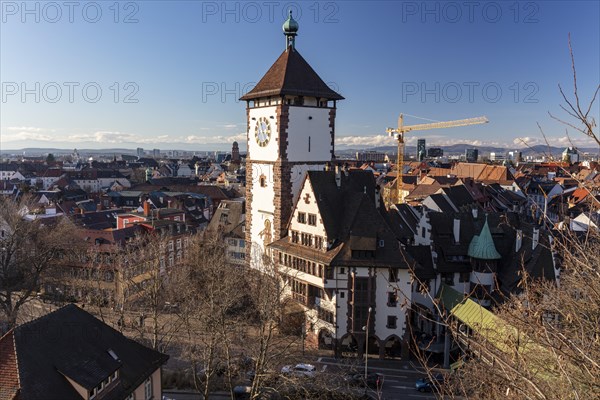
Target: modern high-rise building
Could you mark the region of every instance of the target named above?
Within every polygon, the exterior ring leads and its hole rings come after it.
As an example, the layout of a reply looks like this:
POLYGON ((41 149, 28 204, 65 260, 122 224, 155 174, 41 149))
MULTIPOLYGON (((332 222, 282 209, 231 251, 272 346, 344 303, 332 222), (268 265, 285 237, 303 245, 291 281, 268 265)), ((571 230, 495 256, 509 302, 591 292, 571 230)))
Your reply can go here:
POLYGON ((426 140, 424 139, 418 139, 417 144, 417 160, 419 161, 423 161, 427 155, 426 150, 426 140))
POLYGON ((478 149, 466 149, 465 153, 465 157, 467 162, 477 162, 478 158, 478 149))

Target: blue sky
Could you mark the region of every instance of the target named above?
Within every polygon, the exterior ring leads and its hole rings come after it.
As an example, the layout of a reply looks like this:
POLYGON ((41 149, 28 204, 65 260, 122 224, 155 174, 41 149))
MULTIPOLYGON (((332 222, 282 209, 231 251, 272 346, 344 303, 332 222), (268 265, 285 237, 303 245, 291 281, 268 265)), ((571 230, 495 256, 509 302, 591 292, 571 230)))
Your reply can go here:
MULTIPOLYGON (((27 147, 96 148, 225 149, 245 136, 245 104, 236 99, 255 84, 284 50, 284 38, 280 28, 290 7, 300 25, 297 48, 323 79, 347 99, 338 104, 337 148, 394 144, 382 132, 396 123, 399 112, 438 121, 486 115, 491 121, 487 125, 418 132, 432 146, 456 143, 493 144, 520 147, 514 138, 524 138, 533 144, 543 141, 535 122, 539 122, 553 145, 566 145, 565 128, 550 118, 547 111, 563 116, 558 84, 572 93, 572 77, 567 34, 572 34, 581 100, 588 101, 600 80, 600 3, 596 1, 467 2, 463 1, 337 1, 256 2, 144 1, 50 2, 1 1, 0 59, 1 103, 0 146, 2 150, 27 147)), ((572 131, 570 135, 577 145, 586 145, 584 138, 572 131)), ((407 117, 406 124, 427 122, 407 117)), ((592 113, 600 121, 598 101, 592 113)))

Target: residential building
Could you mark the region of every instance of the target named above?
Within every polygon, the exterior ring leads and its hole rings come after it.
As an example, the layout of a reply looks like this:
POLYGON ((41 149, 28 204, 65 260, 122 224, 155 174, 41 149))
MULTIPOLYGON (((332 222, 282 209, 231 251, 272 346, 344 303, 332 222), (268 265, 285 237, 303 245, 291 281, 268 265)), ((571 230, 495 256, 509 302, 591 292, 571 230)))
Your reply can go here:
POLYGON ((168 360, 168 356, 144 346, 128 338, 74 304, 69 304, 53 312, 12 329, 0 339, 0 398, 10 400, 82 400, 104 399, 127 400, 131 399, 146 400, 162 398, 161 377, 161 368, 168 360))
POLYGON ((245 203, 241 200, 222 200, 219 205, 205 232, 209 237, 217 237, 224 242, 227 261, 235 264, 246 265, 245 226, 245 203))
POLYGON ((362 151, 356 152, 356 160, 360 162, 370 162, 381 163, 385 162, 386 158, 386 157, 385 153, 369 150, 364 150, 366 151, 362 151))
POLYGON ((523 278, 559 281, 559 266, 553 255, 551 246, 552 240, 550 232, 526 220, 515 213, 483 213, 478 207, 471 210, 454 213, 434 212, 428 211, 423 213, 415 229, 414 246, 407 246, 407 250, 422 266, 423 271, 421 277, 417 274, 412 294, 412 311, 411 322, 415 331, 437 338, 428 350, 441 353, 443 348, 441 326, 431 322, 436 320, 438 310, 433 301, 442 286, 446 285, 486 307, 503 302, 508 295, 521 293, 523 278), (432 268, 423 268, 430 264, 432 268))
POLYGON ((366 347, 366 329, 369 333, 369 352, 381 356, 406 354, 408 348, 405 304, 410 304, 410 271, 414 266, 409 255, 404 251, 389 224, 387 212, 380 204, 373 174, 366 170, 308 171, 289 221, 289 235, 267 245, 287 286, 287 296, 301 306, 306 315, 308 339, 319 343, 320 347, 333 348, 337 353, 356 348, 361 355, 366 347))
POLYGON ((490 161, 495 162, 504 162, 507 158, 505 154, 496 152, 491 152, 490 155, 490 161))

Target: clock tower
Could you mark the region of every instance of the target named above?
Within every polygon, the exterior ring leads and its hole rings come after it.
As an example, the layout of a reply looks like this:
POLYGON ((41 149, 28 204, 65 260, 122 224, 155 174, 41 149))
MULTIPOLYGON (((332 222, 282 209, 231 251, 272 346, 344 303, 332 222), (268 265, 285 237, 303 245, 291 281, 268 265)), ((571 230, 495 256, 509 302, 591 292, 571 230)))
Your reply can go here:
POLYGON ((334 159, 334 145, 336 102, 344 98, 328 87, 312 68, 297 51, 295 41, 299 27, 291 12, 283 27, 286 43, 285 50, 253 89, 241 98, 247 105, 246 211, 246 258, 252 268, 260 268, 262 257, 267 251, 266 245, 287 235, 286 227, 292 211, 293 201, 308 170, 323 170, 326 164, 334 159))

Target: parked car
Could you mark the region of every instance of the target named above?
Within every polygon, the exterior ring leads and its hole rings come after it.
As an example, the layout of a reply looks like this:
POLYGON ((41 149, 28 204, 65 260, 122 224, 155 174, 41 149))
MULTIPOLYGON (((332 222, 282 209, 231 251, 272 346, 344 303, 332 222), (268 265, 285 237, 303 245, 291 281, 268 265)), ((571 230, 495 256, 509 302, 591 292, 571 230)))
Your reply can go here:
POLYGON ((445 378, 440 372, 432 377, 426 377, 417 379, 415 386, 416 389, 421 392, 430 392, 434 390, 437 390, 444 384, 445 378))
POLYGON ((285 366, 281 369, 281 374, 288 375, 298 377, 306 377, 313 378, 316 374, 316 367, 311 364, 307 364, 301 363, 294 366, 289 365, 285 366))
POLYGON ((384 374, 368 371, 366 381, 364 373, 353 372, 346 376, 346 380, 349 384, 363 387, 367 386, 372 389, 379 390, 382 388, 384 380, 384 374))

